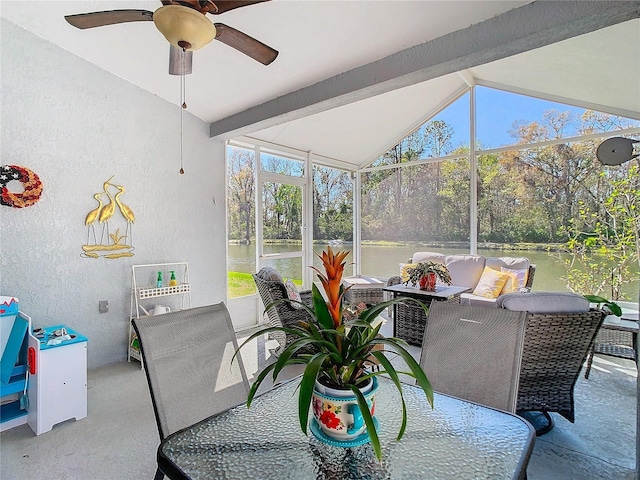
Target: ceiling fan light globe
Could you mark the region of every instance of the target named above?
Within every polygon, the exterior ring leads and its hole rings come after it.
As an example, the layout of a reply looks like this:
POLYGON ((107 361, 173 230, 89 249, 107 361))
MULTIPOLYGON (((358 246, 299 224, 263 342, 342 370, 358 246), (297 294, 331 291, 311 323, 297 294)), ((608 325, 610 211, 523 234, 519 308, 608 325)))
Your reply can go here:
POLYGON ((212 41, 216 35, 216 29, 212 22, 207 19, 204 15, 195 10, 188 7, 177 5, 165 5, 156 10, 153 15, 153 20, 157 28, 172 46, 182 49, 181 42, 190 44, 186 49, 191 51, 199 49, 212 41))

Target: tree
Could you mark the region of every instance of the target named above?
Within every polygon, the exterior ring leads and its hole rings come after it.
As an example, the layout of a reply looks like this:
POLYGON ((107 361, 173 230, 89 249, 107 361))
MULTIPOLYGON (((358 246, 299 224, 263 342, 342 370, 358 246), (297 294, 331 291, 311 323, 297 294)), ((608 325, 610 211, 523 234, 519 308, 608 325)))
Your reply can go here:
MULTIPOLYGON (((579 202, 579 215, 568 224, 567 229, 570 238, 567 245, 572 255, 571 259, 566 261, 567 272, 566 277, 568 288, 579 293, 608 296, 612 300, 621 299, 624 285, 638 281, 640 275, 632 272, 631 266, 637 263, 640 267, 640 162, 630 163, 620 168, 626 173, 621 175, 613 173, 619 178, 610 179, 608 193, 595 209, 584 202, 579 202)), ((608 172, 601 172, 601 176, 606 177, 608 172)))
MULTIPOLYGON (((531 241, 563 242, 567 240, 565 226, 578 215, 577 205, 582 202, 592 208, 596 207, 598 200, 601 196, 600 189, 607 188, 599 174, 601 166, 595 157, 595 145, 593 141, 583 141, 521 150, 503 154, 504 160, 512 166, 511 174, 519 178, 519 182, 526 188, 523 198, 529 203, 539 220, 532 224, 531 241)), ((544 113, 542 121, 523 125, 516 125, 511 133, 517 140, 519 145, 605 130, 625 123, 613 119, 609 116, 588 110, 579 118, 569 113, 551 110, 544 113)))
MULTIPOLYGON (((434 238, 439 237, 442 230, 440 219, 440 198, 438 194, 440 187, 439 162, 364 173, 362 183, 363 235, 394 240, 423 239, 426 232, 434 238), (423 199, 432 199, 431 203, 424 203, 423 199)), ((449 125, 441 121, 432 121, 413 132, 384 154, 375 162, 376 166, 387 165, 397 165, 420 160, 427 151, 433 156, 439 156, 449 149, 453 131, 449 125)))
MULTIPOLYGON (((404 163, 419 159, 423 151, 423 144, 421 135, 417 132, 413 132, 403 139, 395 146, 383 154, 382 158, 386 164, 397 164, 404 163)), ((391 192, 393 194, 395 211, 399 212, 402 210, 404 198, 407 196, 403 194, 403 168, 398 168, 393 170, 395 185, 391 192)))
POLYGON ((263 234, 265 239, 301 240, 302 226, 301 222, 302 214, 302 195, 301 188, 295 185, 283 184, 272 182, 267 182, 263 184, 263 234))
POLYGON ((347 172, 327 167, 320 167, 316 166, 313 170, 313 225, 314 239, 336 239, 353 240, 353 211, 352 207, 353 191, 351 178, 347 172))
POLYGON ((248 245, 255 234, 254 206, 255 202, 255 160, 253 151, 240 148, 230 148, 228 156, 229 222, 229 238, 236 239, 248 245))
MULTIPOLYGON (((452 147, 450 142, 454 132, 452 127, 442 120, 435 120, 426 124, 423 131, 424 141, 424 149, 431 152, 431 157, 436 158, 440 157, 450 152, 452 147)), ((442 211, 440 201, 440 185, 441 181, 440 162, 436 162, 435 167, 435 186, 434 225, 435 231, 439 232, 442 230, 441 219, 442 211)))
MULTIPOLYGON (((441 211, 441 216, 448 220, 440 225, 440 236, 443 240, 456 241, 469 241, 470 229, 470 164, 467 157, 456 160, 443 161, 439 168, 438 174, 442 174, 442 179, 440 189, 438 193, 438 204, 441 211)), ((468 149, 462 148, 453 153, 467 154, 468 149)))

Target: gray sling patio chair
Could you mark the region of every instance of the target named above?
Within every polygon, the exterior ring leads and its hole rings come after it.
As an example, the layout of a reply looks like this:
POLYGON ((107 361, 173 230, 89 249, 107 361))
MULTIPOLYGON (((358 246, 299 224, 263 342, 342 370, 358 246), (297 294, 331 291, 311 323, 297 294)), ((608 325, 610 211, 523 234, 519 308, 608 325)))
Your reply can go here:
POLYGON ((535 426, 538 437, 553 429, 553 421, 548 412, 556 412, 571 422, 575 422, 574 407, 574 387, 586 358, 591 349, 597 333, 606 315, 604 311, 590 308, 589 301, 580 295, 564 292, 532 292, 528 293, 513 293, 501 295, 496 302, 496 308, 528 312, 517 404, 517 413, 527 419, 535 426))
POLYGON ((443 393, 491 407, 515 413, 519 373, 525 334, 526 313, 501 310, 492 307, 459 305, 445 302, 433 302, 428 313, 421 355, 420 364, 427 375, 434 390, 443 393))
MULTIPOLYGON (((304 308, 296 308, 295 304, 285 301, 279 301, 289 298, 282 277, 278 271, 271 267, 262 267, 258 273, 252 275, 257 287, 262 302, 265 307, 274 304, 267 311, 270 326, 298 326, 300 322, 309 320, 310 316, 304 308)), ((269 338, 278 342, 279 347, 276 353, 278 354, 290 343, 296 338, 283 332, 269 332, 269 338)), ((299 291, 301 302, 312 307, 312 297, 311 290, 299 291)))
MULTIPOLYGON (((242 360, 239 355, 231 364, 232 357, 238 346, 228 310, 224 302, 213 305, 178 311, 160 315, 135 318, 132 322, 138 338, 151 397, 161 441, 172 433, 246 401, 249 385, 242 360)), ((162 479, 165 474, 158 469, 155 476, 156 480, 162 479)))

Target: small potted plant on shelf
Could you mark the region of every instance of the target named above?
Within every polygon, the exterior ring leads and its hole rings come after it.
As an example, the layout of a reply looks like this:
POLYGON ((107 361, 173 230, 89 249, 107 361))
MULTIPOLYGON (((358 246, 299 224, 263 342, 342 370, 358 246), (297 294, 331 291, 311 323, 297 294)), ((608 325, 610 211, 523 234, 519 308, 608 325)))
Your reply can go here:
MULTIPOLYGON (((403 359, 410 371, 401 373, 414 377, 433 408, 433 391, 425 373, 406 348, 406 342, 397 338, 386 338, 379 334, 382 323, 374 321, 391 304, 401 301, 414 301, 427 310, 421 302, 406 298, 396 298, 365 309, 356 305, 344 316, 343 300, 346 289, 341 283, 347 252, 333 252, 329 246, 320 256, 324 266, 324 272, 314 267, 326 295, 326 301, 316 285, 312 288, 313 308, 297 302, 310 313, 310 320, 295 327, 268 327, 250 336, 236 352, 253 339, 270 331, 281 331, 296 337, 282 352, 275 363, 270 364, 258 374, 249 392, 247 403, 249 408, 261 382, 271 373, 275 380, 285 366, 293 364, 306 364, 299 388, 298 409, 300 428, 307 435, 308 425, 316 438, 329 444, 350 447, 370 442, 378 460, 382 455, 375 415, 375 396, 378 386, 377 375, 387 374, 400 393, 402 422, 397 439, 401 439, 405 429, 407 418, 402 388, 397 371, 387 358, 385 352, 393 351, 403 359), (313 405, 313 417, 309 423, 309 410, 313 405)), ((287 298, 276 302, 296 302, 287 298)))
POLYGON ((425 262, 420 262, 416 264, 408 264, 403 267, 402 277, 403 283, 408 284, 409 282, 414 286, 419 285, 420 290, 435 291, 436 281, 438 277, 445 284, 450 285, 452 282, 450 273, 446 266, 436 262, 429 261, 425 262))

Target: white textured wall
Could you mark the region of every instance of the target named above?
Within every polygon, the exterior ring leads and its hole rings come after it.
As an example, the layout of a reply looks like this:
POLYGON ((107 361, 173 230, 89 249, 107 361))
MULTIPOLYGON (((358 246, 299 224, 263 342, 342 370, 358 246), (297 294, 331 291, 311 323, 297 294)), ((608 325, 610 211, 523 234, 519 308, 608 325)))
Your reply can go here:
MULTIPOLYGON (((42 197, 36 205, 21 210, 0 205, 0 294, 19 297, 21 309, 33 318, 35 327, 64 323, 87 336, 90 368, 126 359, 131 264, 189 261, 193 306, 223 301, 226 293, 224 144, 209 138, 209 126, 192 115, 185 115, 184 175, 179 175, 179 108, 1 19, 1 165, 17 164, 35 171, 45 185, 42 197), (85 215, 97 205, 92 195, 102 190, 102 183, 111 176, 128 191, 121 199, 134 210, 137 219, 133 227, 134 257, 113 260, 81 258, 81 247, 86 241, 85 215), (107 314, 98 314, 98 300, 108 300, 110 308, 107 314)), ((197 92, 187 92, 189 101, 197 102, 197 92)), ((179 94, 179 81, 176 77, 176 98, 179 94)), ((146 68, 141 57, 140 68, 146 68)))

